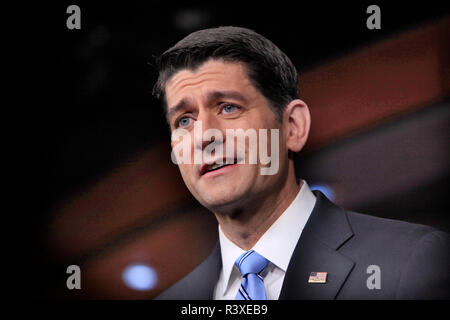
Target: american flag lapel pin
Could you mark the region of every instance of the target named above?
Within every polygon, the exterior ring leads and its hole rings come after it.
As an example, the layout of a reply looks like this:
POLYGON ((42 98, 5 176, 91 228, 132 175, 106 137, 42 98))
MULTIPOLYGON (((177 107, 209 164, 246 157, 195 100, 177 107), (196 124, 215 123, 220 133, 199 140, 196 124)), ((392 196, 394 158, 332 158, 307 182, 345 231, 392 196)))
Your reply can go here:
POLYGON ((327 273, 328 272, 311 272, 308 281, 308 283, 326 283, 327 273))

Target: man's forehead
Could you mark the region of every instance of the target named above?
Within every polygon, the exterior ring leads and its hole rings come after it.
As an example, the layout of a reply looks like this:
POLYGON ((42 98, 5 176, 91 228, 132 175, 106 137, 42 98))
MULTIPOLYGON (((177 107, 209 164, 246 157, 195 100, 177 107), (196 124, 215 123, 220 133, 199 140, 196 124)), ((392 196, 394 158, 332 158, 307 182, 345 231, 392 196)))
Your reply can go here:
POLYGON ((248 79, 245 67, 242 62, 227 62, 220 60, 210 60, 194 70, 187 69, 183 69, 174 74, 166 83, 165 90, 168 106, 170 106, 173 99, 185 90, 183 89, 193 89, 200 88, 205 85, 211 85, 216 84, 223 88, 224 86, 230 88, 234 87, 239 88, 243 83, 248 82, 248 79))
POLYGON ((251 84, 249 80, 243 63, 237 62, 226 62, 213 60, 205 63, 195 70, 184 69, 177 72, 167 83, 165 87, 165 95, 167 107, 169 109, 183 99, 189 99, 190 94, 197 89, 204 93, 206 98, 211 98, 211 95, 218 95, 217 92, 229 92, 234 91, 238 92, 251 84))

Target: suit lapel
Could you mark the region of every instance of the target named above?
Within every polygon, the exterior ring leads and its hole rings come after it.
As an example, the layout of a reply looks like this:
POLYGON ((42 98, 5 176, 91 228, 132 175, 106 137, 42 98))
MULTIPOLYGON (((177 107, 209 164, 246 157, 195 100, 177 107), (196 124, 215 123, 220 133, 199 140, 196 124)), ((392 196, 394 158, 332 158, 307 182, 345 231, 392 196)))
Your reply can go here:
POLYGON ((351 237, 353 233, 347 220, 345 211, 332 203, 319 191, 314 191, 317 198, 316 204, 298 242, 290 261, 283 284, 280 296, 280 299, 334 299, 354 266, 354 262, 337 251, 341 245, 351 237), (327 272, 327 276, 326 283, 307 283, 311 272, 327 272))

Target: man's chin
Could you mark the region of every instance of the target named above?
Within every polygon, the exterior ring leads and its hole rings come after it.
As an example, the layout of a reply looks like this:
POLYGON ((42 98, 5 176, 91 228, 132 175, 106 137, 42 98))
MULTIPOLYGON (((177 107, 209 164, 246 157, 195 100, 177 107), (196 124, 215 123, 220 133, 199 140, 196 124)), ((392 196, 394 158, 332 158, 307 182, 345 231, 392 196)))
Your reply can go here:
POLYGON ((212 211, 216 212, 227 211, 236 206, 242 201, 242 197, 235 193, 228 193, 225 191, 214 193, 214 194, 209 193, 208 196, 198 199, 201 204, 205 207, 212 211))

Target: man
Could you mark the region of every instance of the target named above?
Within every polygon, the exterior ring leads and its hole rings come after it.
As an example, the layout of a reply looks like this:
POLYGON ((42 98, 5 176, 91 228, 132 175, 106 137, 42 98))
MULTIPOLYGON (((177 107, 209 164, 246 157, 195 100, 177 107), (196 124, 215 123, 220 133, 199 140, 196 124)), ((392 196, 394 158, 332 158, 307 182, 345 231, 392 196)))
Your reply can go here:
POLYGON ((289 58, 269 40, 251 30, 235 27, 220 27, 193 32, 164 53, 157 61, 159 76, 153 93, 162 99, 166 109, 168 122, 173 133, 172 147, 182 151, 175 155, 176 160, 185 155, 185 161, 177 161, 186 186, 200 203, 214 213, 219 224, 219 242, 209 257, 193 271, 159 296, 159 299, 418 299, 449 298, 449 235, 429 227, 374 217, 347 211, 333 204, 320 191, 311 192, 305 180, 296 180, 293 154, 300 151, 307 141, 311 120, 307 105, 298 97, 298 78, 296 70, 289 58), (261 133, 276 132, 277 139, 258 140, 259 144, 252 143, 249 134, 240 154, 235 144, 241 135, 253 131, 261 133), (270 161, 261 162, 261 152, 256 162, 251 161, 254 145, 270 150, 270 161), (210 155, 195 162, 193 154, 209 149, 210 155), (275 173, 262 173, 276 163, 275 173), (229 142, 232 147, 232 157, 224 150, 229 142), (228 130, 242 133, 228 136, 228 130))

